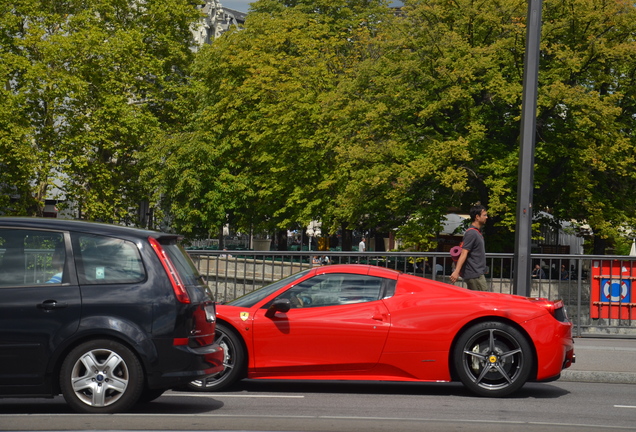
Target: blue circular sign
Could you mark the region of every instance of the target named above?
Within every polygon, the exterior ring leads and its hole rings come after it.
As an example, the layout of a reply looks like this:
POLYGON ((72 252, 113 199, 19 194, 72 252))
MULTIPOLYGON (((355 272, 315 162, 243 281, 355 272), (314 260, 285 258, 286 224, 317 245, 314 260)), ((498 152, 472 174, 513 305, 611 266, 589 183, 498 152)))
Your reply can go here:
POLYGON ((610 279, 602 281, 604 282, 602 288, 603 301, 618 302, 629 302, 628 295, 629 297, 629 285, 628 281, 619 279, 615 279, 609 280, 610 279))

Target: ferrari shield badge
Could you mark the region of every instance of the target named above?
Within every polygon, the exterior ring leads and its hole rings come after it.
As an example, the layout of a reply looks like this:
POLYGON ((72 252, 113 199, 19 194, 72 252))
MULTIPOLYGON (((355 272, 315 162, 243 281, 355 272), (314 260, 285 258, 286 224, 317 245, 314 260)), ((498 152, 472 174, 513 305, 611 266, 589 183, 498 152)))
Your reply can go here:
POLYGON ((249 317, 249 312, 240 312, 240 316, 241 320, 246 321, 249 317))

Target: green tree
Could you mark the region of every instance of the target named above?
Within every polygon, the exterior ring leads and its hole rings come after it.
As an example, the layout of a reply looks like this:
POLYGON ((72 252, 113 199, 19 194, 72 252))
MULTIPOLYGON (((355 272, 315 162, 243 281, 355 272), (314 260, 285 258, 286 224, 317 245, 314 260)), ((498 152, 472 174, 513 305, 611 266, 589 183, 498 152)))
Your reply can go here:
POLYGON ((31 139, 32 130, 29 126, 25 100, 26 95, 15 92, 12 88, 16 80, 15 71, 24 67, 25 59, 12 51, 13 38, 8 29, 16 26, 19 21, 12 11, 12 6, 7 2, 0 4, 0 167, 0 214, 27 214, 38 206, 32 195, 31 182, 38 162, 31 139))
POLYGON ((19 187, 23 195, 31 185, 32 194, 41 207, 25 213, 39 214, 44 199, 55 184, 60 189, 67 203, 75 204, 81 216, 90 219, 131 221, 139 203, 150 195, 145 184, 138 181, 141 166, 139 154, 164 130, 175 129, 183 115, 178 96, 187 81, 187 70, 192 58, 190 25, 201 16, 193 4, 185 0, 151 0, 140 3, 109 0, 52 2, 37 0, 18 0, 9 6, 2 22, 3 58, 12 60, 4 70, 3 79, 13 100, 13 106, 22 116, 19 120, 28 125, 23 134, 17 136, 16 148, 30 148, 34 159, 29 183, 19 187))
MULTIPOLYGON (((551 2, 544 2, 544 19, 538 105, 534 209, 550 211, 560 220, 574 219, 589 223, 597 234, 604 236, 614 235, 619 227, 633 223, 634 197, 628 191, 633 189, 634 171, 627 168, 633 163, 634 81, 634 5, 629 3, 586 1, 551 2)), ((512 1, 479 3, 471 1, 443 2, 434 0, 409 2, 408 19, 413 30, 414 50, 419 53, 421 69, 430 71, 432 79, 421 91, 426 108, 422 112, 429 125, 444 136, 459 135, 469 143, 470 159, 465 165, 468 183, 458 204, 467 209, 472 202, 480 201, 489 207, 503 231, 512 232, 515 225, 518 143, 525 38, 526 2, 512 1)), ((512 237, 505 234, 490 244, 500 250, 512 237)))
POLYGON ((334 173, 337 184, 343 185, 326 215, 327 220, 346 222, 356 227, 386 231, 399 227, 398 235, 410 246, 427 249, 433 245, 433 238, 440 228, 440 222, 456 195, 464 190, 466 183, 466 171, 463 163, 469 159, 466 147, 480 132, 471 130, 472 124, 462 128, 449 127, 445 130, 443 125, 435 119, 428 119, 426 111, 436 110, 437 97, 432 86, 435 79, 429 68, 421 67, 422 48, 414 38, 408 22, 391 14, 383 18, 376 31, 363 33, 368 37, 359 46, 359 60, 341 83, 333 96, 334 104, 329 114, 335 127, 331 129, 330 140, 336 143, 338 164, 334 173))
POLYGON ((238 228, 270 231, 283 229, 321 217, 332 200, 336 184, 332 174, 337 163, 336 142, 331 140, 333 126, 325 112, 332 108, 330 100, 342 78, 356 60, 351 49, 360 20, 367 22, 370 15, 386 13, 386 7, 378 4, 370 6, 365 2, 296 3, 289 6, 277 1, 254 2, 243 31, 227 34, 199 52, 195 68, 197 109, 188 134, 175 137, 175 145, 169 153, 163 166, 168 177, 179 181, 168 183, 162 193, 173 214, 179 214, 176 221, 179 228, 191 232, 200 224, 206 229, 225 223, 229 214, 238 228), (196 179, 179 179, 177 173, 181 166, 189 166, 197 160, 197 148, 206 155, 206 163, 200 165, 200 177, 211 180, 201 183, 196 179), (206 210, 198 211, 188 197, 206 205, 206 210), (190 145, 193 135, 198 145, 190 145), (191 187, 187 182, 195 182, 199 187, 191 187))
POLYGON ((19 112, 13 99, 6 91, 0 89, 0 139, 0 214, 25 214, 36 207, 36 203, 31 194, 30 182, 33 170, 37 163, 28 140, 29 129, 21 125, 25 124, 20 117, 19 112))
POLYGON ((536 201, 560 219, 573 219, 590 224, 594 232, 595 253, 604 253, 606 240, 612 241, 621 236, 621 229, 626 226, 635 226, 636 196, 632 193, 636 186, 636 173, 634 167, 636 152, 636 137, 633 132, 636 121, 636 7, 633 2, 614 1, 606 2, 582 0, 573 0, 564 3, 556 2, 546 3, 542 48, 538 126, 536 201))
MULTIPOLYGON (((479 200, 495 216, 487 227, 490 250, 511 249, 516 217, 517 174, 527 3, 519 0, 491 2, 424 0, 407 2, 402 14, 394 15, 380 2, 350 1, 325 2, 261 0, 253 4, 244 31, 229 33, 198 53, 191 103, 194 115, 183 133, 172 134, 154 150, 167 177, 161 190, 180 231, 210 231, 231 220, 241 228, 282 229, 317 218, 323 221, 323 230, 400 228, 400 234, 413 245, 426 249, 449 208, 467 209, 479 200)), ((561 220, 574 219, 591 224, 598 237, 614 237, 622 226, 634 224, 633 170, 634 74, 634 6, 628 3, 579 0, 560 2, 545 1, 538 107, 534 210, 547 210, 561 220)))
MULTIPOLYGON (((498 216, 490 219, 509 227, 514 225, 516 170, 518 155, 518 137, 523 68, 525 2, 511 0, 496 3, 465 1, 447 2, 433 0, 407 3, 407 27, 411 40, 414 68, 425 76, 414 88, 414 102, 418 108, 417 117, 422 136, 435 138, 441 153, 445 149, 454 155, 459 152, 462 156, 446 162, 455 165, 454 176, 447 176, 453 193, 450 204, 466 211, 477 201, 488 207, 491 214, 498 216)), ((488 248, 497 248, 497 241, 493 239, 493 223, 487 226, 489 233, 488 248)))

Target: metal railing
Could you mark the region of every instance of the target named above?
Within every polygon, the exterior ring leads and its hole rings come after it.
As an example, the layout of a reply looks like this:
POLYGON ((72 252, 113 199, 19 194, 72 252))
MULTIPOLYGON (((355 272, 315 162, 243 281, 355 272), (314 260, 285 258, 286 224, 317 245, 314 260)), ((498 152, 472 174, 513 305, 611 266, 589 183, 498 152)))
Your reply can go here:
MULTIPOLYGON (((530 296, 547 298, 551 300, 564 300, 569 318, 574 323, 574 336, 636 337, 636 299, 632 295, 632 282, 636 280, 636 257, 616 256, 607 256, 532 254, 532 262, 540 265, 543 272, 531 281, 530 296)), ((368 264, 389 268, 433 280, 450 283, 449 277, 454 266, 449 253, 377 252, 271 251, 232 251, 188 250, 199 271, 206 279, 209 287, 218 302, 226 302, 287 276, 312 267, 342 263, 353 263, 368 264)), ((510 254, 487 254, 488 272, 486 276, 490 291, 515 295, 513 284, 514 256, 510 254)), ((461 280, 454 285, 466 286, 461 280)))

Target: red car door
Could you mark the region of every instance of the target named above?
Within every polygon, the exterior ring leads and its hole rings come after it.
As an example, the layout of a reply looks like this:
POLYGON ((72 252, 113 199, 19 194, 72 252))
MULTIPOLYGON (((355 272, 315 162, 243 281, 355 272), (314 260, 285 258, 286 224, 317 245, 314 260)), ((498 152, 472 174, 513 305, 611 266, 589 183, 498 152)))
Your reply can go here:
POLYGON ((273 318, 265 317, 265 309, 258 310, 253 320, 254 344, 254 371, 258 374, 293 374, 316 373, 329 375, 338 371, 368 370, 377 364, 384 347, 390 326, 388 311, 381 300, 370 302, 296 309, 292 309, 286 313, 277 313, 273 318))

